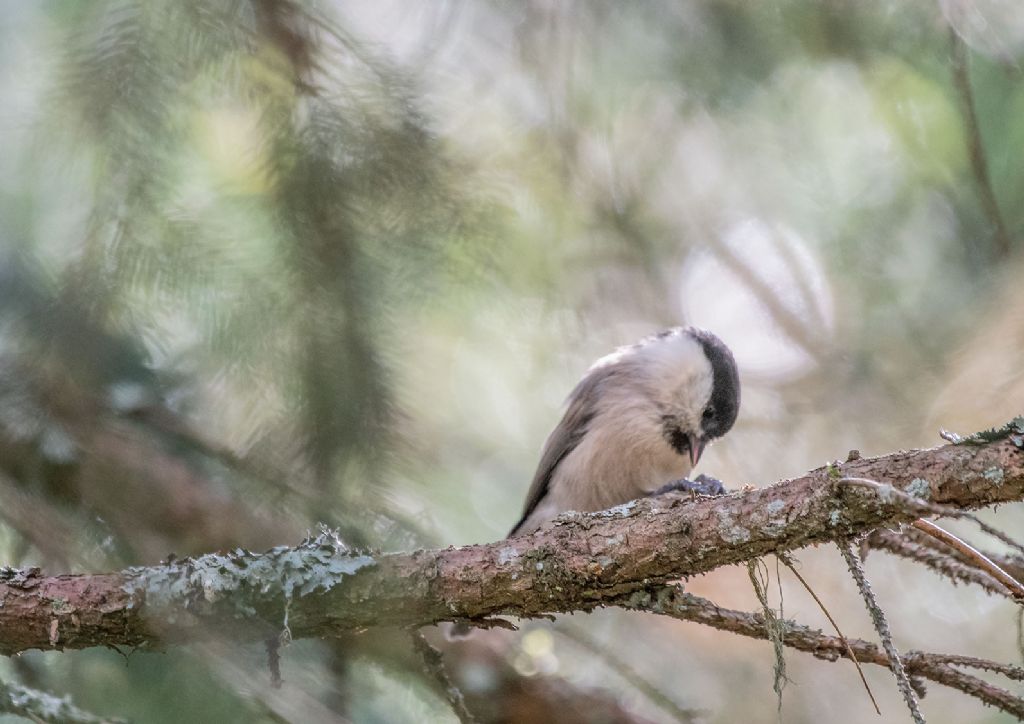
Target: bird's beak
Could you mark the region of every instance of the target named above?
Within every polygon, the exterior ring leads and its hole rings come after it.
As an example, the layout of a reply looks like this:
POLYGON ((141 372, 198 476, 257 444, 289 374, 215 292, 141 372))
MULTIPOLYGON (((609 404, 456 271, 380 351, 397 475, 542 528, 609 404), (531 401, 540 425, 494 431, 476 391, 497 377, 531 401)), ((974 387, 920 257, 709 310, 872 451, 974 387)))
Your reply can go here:
POLYGON ((696 466, 701 456, 706 445, 706 440, 700 437, 694 436, 690 438, 689 445, 689 454, 692 467, 696 466))

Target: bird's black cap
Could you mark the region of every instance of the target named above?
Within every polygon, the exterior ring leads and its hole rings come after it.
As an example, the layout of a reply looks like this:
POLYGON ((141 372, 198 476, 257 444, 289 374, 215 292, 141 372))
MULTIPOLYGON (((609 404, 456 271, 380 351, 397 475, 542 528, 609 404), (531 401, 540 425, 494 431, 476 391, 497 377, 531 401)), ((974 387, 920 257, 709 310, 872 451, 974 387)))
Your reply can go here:
POLYGON ((708 406, 710 414, 703 422, 704 433, 709 438, 716 438, 725 434, 733 425, 737 417, 740 403, 740 387, 737 367, 731 350, 714 334, 705 330, 689 328, 688 333, 702 345, 705 354, 711 364, 713 375, 712 391, 708 406))

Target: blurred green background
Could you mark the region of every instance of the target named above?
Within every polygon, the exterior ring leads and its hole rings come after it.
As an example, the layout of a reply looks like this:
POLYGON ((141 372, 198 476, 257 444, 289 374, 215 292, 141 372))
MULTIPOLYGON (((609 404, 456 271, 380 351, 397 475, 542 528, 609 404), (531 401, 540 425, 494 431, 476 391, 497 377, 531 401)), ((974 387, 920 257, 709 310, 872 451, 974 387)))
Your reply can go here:
MULTIPOLYGON (((733 486, 767 484, 861 449, 865 455, 937 443, 940 426, 966 433, 1003 422, 1024 410, 1024 308, 1020 235, 1024 221, 1024 14, 1013 2, 569 2, 402 2, 1 0, 0 33, 0 563, 53 572, 100 571, 220 548, 296 543, 320 522, 339 528, 350 543, 392 550, 496 540, 514 523, 543 441, 572 385, 596 357, 666 326, 692 323, 716 331, 736 352, 745 396, 736 428, 706 454, 701 469, 733 486)), ((371 633, 347 642, 299 642, 283 650, 284 689, 269 690, 262 648, 215 642, 125 658, 111 651, 29 654, 0 662, 0 677, 72 696, 90 711, 142 721, 453 721, 453 715, 400 639, 371 633)), ((624 710, 651 722, 680 720, 620 675, 624 665, 683 708, 704 709, 707 722, 776 721, 771 646, 676 621, 609 611, 473 636, 493 659, 450 659, 454 680, 483 700, 535 678, 603 692, 624 710)), ((866 564, 900 646, 1017 660, 1013 606, 876 552, 866 564)), ((878 721, 851 667, 791 652, 782 721, 878 721)), ((850 635, 874 636, 835 550, 801 551, 802 570, 850 635)), ((1006 717, 933 684, 922 705, 929 722, 1008 721, 1006 717)), ((718 571, 687 586, 726 606, 757 608, 745 569, 718 571)), ((827 623, 791 576, 781 575, 786 615, 820 627, 827 623)), ((887 671, 867 671, 887 722, 906 717, 887 671)), ((1020 530, 1024 517, 1013 505, 986 516, 1008 531, 1020 530)), ((505 720, 529 721, 528 707, 505 720)))

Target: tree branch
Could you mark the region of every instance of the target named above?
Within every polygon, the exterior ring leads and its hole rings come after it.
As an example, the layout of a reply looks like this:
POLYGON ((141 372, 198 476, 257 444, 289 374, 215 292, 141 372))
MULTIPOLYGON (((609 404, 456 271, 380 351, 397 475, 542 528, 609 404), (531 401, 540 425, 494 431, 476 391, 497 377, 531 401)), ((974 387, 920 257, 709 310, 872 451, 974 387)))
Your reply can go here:
POLYGON ((987 592, 1013 599, 1008 589, 986 572, 980 570, 969 564, 959 560, 947 550, 940 550, 928 542, 936 540, 914 530, 907 530, 902 534, 887 530, 879 529, 871 533, 866 540, 867 546, 872 549, 880 549, 923 565, 948 578, 955 583, 963 582, 977 584, 987 592))
POLYGON ((926 724, 919 706, 918 696, 913 687, 902 660, 895 645, 887 620, 875 596, 864 571, 862 562, 851 542, 845 541, 839 544, 840 550, 859 589, 889 662, 889 666, 897 682, 898 688, 910 712, 915 724, 926 724))
POLYGON ((326 533, 293 548, 280 547, 259 555, 240 550, 116 573, 43 577, 38 570, 0 570, 0 653, 107 645, 139 646, 194 639, 214 627, 218 633, 240 640, 264 639, 287 625, 294 638, 325 636, 377 626, 413 627, 454 620, 484 620, 497 614, 529 617, 614 605, 655 585, 761 556, 843 538, 917 518, 921 512, 883 491, 836 485, 840 477, 862 477, 880 481, 937 504, 965 509, 1024 499, 1024 443, 1017 427, 1009 426, 989 439, 831 465, 771 486, 712 499, 693 499, 679 494, 643 499, 596 514, 568 514, 531 536, 489 544, 409 553, 371 554, 354 552, 326 533))
MULTIPOLYGON (((685 592, 680 586, 667 585, 621 599, 615 603, 631 610, 644 611, 702 624, 718 629, 757 639, 768 639, 763 616, 758 613, 748 613, 720 607, 712 602, 685 592)), ((919 676, 958 690, 1024 720, 1024 700, 999 687, 954 669, 953 664, 998 672, 1016 680, 1021 674, 1018 667, 962 656, 911 651, 899 657, 909 676, 919 676)), ((784 645, 832 662, 847 656, 853 651, 860 662, 890 667, 890 660, 885 651, 876 644, 859 639, 844 639, 824 634, 818 630, 784 619, 784 645)))
POLYGON ((1024 602, 1024 586, 985 555, 972 546, 929 521, 919 519, 910 523, 913 527, 941 541, 958 552, 960 556, 969 560, 972 565, 988 574, 1007 588, 1011 595, 1020 602, 1024 602))
POLYGON ((452 681, 445 669, 442 653, 431 645, 419 631, 413 631, 412 636, 413 649, 422 657, 424 666, 434 683, 438 691, 442 694, 461 724, 478 724, 478 720, 467 707, 462 691, 452 681))

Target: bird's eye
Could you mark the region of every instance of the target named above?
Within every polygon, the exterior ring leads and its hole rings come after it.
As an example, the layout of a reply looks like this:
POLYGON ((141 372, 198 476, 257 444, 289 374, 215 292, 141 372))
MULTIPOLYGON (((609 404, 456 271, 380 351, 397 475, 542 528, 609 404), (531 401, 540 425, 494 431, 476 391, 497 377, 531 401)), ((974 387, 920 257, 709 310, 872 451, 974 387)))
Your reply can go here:
POLYGON ((706 421, 711 420, 715 415, 715 410, 712 408, 705 408, 702 414, 702 419, 706 421))

